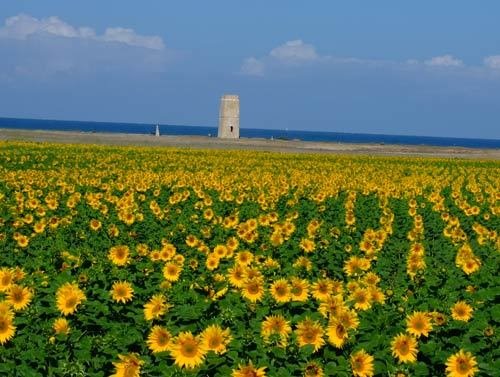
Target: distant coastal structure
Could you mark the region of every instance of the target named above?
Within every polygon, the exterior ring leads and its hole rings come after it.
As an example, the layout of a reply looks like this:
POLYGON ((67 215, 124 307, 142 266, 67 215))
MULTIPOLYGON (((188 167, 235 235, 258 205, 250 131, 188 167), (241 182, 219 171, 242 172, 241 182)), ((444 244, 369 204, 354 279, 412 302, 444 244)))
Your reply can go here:
POLYGON ((160 136, 159 124, 157 124, 155 130, 155 136, 158 137, 160 136))
POLYGON ((240 110, 239 95, 230 95, 226 94, 221 97, 219 119, 218 138, 239 139, 239 120, 240 110))

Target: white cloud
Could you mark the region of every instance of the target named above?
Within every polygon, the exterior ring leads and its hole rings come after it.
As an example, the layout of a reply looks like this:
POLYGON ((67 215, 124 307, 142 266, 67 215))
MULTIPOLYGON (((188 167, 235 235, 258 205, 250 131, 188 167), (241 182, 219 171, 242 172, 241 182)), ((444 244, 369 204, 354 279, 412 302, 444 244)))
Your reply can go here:
POLYGON ((273 67, 285 65, 295 66, 299 66, 303 64, 319 61, 323 58, 317 53, 315 48, 313 45, 305 43, 302 40, 298 39, 285 42, 285 43, 274 48, 266 55, 260 58, 251 57, 244 59, 244 60, 240 68, 240 73, 252 76, 263 76, 267 67, 273 67))
POLYGON ((252 76, 263 76, 264 72, 264 63, 258 59, 257 60, 254 56, 249 58, 245 59, 242 65, 241 69, 241 73, 252 76))
POLYGON ((0 38, 15 39, 25 40, 34 36, 45 35, 69 38, 88 39, 101 42, 111 42, 120 43, 132 46, 141 47, 156 50, 162 50, 166 47, 161 37, 157 36, 145 36, 137 34, 134 30, 120 27, 107 28, 102 36, 97 35, 95 31, 89 27, 75 27, 54 16, 42 19, 38 19, 26 14, 21 14, 6 19, 5 24, 0 30, 0 38))
POLYGON ((495 56, 490 56, 485 58, 484 60, 484 64, 488 67, 494 69, 500 69, 500 55, 493 55, 495 56))
POLYGON ((464 64, 462 60, 455 58, 451 55, 443 55, 441 56, 437 56, 425 61, 424 64, 428 66, 439 67, 462 67, 464 64))
POLYGON ((314 61, 319 58, 314 46, 309 44, 305 44, 302 40, 293 40, 285 43, 271 50, 269 54, 272 57, 279 60, 287 62, 314 61))

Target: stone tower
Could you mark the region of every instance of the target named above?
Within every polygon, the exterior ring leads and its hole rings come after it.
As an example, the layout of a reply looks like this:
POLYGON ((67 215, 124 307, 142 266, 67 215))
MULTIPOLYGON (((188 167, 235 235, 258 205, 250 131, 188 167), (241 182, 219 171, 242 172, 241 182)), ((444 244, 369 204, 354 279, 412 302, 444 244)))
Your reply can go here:
POLYGON ((218 137, 223 138, 239 139, 239 99, 238 95, 224 95, 221 97, 220 108, 219 120, 218 137))

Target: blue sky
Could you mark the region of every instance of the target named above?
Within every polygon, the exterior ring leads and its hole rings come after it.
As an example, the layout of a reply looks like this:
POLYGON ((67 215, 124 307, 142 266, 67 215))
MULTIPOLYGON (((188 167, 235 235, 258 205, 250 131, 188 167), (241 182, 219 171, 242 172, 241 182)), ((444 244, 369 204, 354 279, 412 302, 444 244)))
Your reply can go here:
POLYGON ((150 0, 145 2, 109 0, 66 1, 62 0, 3 0, 0 9, 0 116, 82 120, 141 122, 217 126, 219 96, 225 93, 239 94, 241 101, 241 127, 294 129, 415 135, 500 138, 500 2, 496 0, 468 1, 328 1, 178 1, 150 0))

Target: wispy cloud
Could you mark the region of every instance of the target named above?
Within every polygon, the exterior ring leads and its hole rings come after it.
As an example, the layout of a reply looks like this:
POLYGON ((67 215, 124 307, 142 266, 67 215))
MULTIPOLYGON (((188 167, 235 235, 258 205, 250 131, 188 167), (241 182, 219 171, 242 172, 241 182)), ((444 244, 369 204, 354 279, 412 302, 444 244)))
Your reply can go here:
POLYGON ((484 60, 484 64, 488 67, 494 69, 500 69, 500 55, 493 55, 495 56, 490 56, 485 58, 484 60))
POLYGON ((428 66, 439 67, 460 67, 464 66, 464 64, 462 60, 456 58, 451 55, 444 55, 440 56, 437 56, 425 61, 424 64, 428 66))
POLYGON ((297 39, 288 41, 270 50, 268 54, 259 58, 253 57, 245 58, 240 68, 240 73, 252 76, 263 76, 266 70, 271 66, 281 65, 298 66, 308 63, 317 62, 324 58, 318 54, 314 45, 303 42, 301 39, 297 39))
POLYGON ((11 80, 16 77, 28 77, 38 79, 45 79, 55 75, 94 74, 102 72, 116 74, 163 72, 169 63, 178 53, 166 48, 164 41, 160 36, 150 35, 142 35, 132 29, 123 27, 107 27, 103 33, 98 33, 93 28, 85 26, 80 27, 72 25, 56 16, 38 19, 27 14, 20 14, 6 19, 3 27, 0 27, 0 56, 8 56, 10 59, 0 59, 0 71, 11 80))
POLYGON ((5 38, 25 40, 34 36, 44 35, 70 38, 87 39, 104 43, 109 42, 122 43, 127 45, 141 47, 156 50, 161 50, 165 49, 165 45, 161 37, 157 36, 146 36, 138 34, 132 29, 120 27, 110 27, 106 29, 102 35, 97 35, 94 29, 87 27, 75 27, 55 16, 40 19, 24 14, 20 14, 6 19, 5 24, 0 30, 0 38, 5 38))

